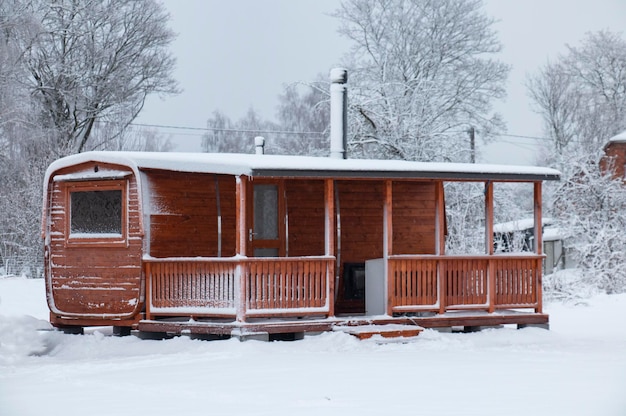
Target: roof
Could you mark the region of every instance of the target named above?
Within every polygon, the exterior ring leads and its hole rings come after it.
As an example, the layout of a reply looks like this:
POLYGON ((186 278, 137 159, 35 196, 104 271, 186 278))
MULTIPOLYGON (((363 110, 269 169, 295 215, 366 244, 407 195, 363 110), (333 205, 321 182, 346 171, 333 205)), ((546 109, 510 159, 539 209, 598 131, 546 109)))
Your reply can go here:
POLYGON ((626 143, 626 131, 624 131, 616 135, 609 139, 609 143, 626 143))
POLYGON ((462 180, 518 180, 523 181, 556 180, 560 179, 560 171, 543 167, 476 164, 416 162, 392 160, 352 159, 347 160, 321 157, 216 153, 133 152, 94 151, 68 156, 52 163, 46 174, 46 184, 54 172, 63 168, 90 161, 128 166, 134 170, 154 169, 186 172, 209 173, 258 177, 303 177, 326 178, 396 178, 462 180))
MULTIPOLYGON (((522 231, 532 229, 534 228, 534 218, 526 218, 502 223, 494 224, 493 228, 493 232, 500 233, 509 233, 517 231, 522 231)), ((542 218, 542 226, 550 225, 555 221, 551 218, 542 218)))

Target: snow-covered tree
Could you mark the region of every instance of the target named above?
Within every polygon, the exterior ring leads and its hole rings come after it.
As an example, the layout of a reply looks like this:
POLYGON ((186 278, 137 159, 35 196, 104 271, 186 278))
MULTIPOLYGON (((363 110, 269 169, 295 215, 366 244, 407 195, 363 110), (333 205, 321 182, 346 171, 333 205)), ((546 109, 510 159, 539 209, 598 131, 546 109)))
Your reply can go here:
MULTIPOLYGON (((561 183, 546 186, 547 208, 555 201, 551 214, 559 221, 560 229, 570 250, 567 254, 579 265, 584 282, 609 292, 626 291, 626 235, 624 231, 626 224, 626 187, 622 179, 613 177, 610 161, 604 158, 603 149, 609 138, 626 129, 626 41, 618 34, 605 30, 587 34, 579 46, 567 46, 567 52, 543 67, 528 80, 528 89, 536 111, 543 117, 545 134, 551 139, 543 157, 544 161, 557 167, 563 174, 561 183)), ((570 291, 567 285, 561 285, 559 290, 570 291)))
POLYGON ((334 15, 341 20, 340 33, 353 41, 353 47, 346 59, 346 66, 350 71, 350 144, 355 152, 381 157, 423 161, 436 160, 468 161, 469 147, 459 146, 459 139, 468 144, 466 131, 472 125, 485 137, 504 126, 499 117, 491 112, 493 100, 505 96, 504 84, 508 73, 508 66, 495 59, 501 47, 493 28, 494 20, 485 14, 481 0, 344 0, 334 15))
POLYGON ((40 251, 41 190, 44 171, 51 161, 61 156, 94 148, 110 148, 115 146, 115 140, 138 114, 148 94, 158 93, 169 94, 177 91, 172 75, 174 61, 168 49, 174 35, 167 27, 168 16, 160 3, 152 0, 131 1, 113 0, 1 0, 0 5, 0 191, 0 243, 3 256, 28 256, 35 262, 43 261, 40 251))
POLYGON ((51 2, 43 0, 27 1, 28 9, 39 23, 39 29, 30 37, 22 40, 23 62, 30 76, 25 80, 33 97, 38 100, 42 110, 40 122, 55 132, 59 155, 80 152, 89 149, 89 138, 97 121, 113 119, 122 129, 111 129, 108 134, 114 138, 138 115, 148 94, 169 94, 177 92, 176 83, 172 76, 175 61, 168 48, 175 36, 167 26, 168 15, 161 4, 151 0, 134 1, 114 0, 62 0, 51 2))
POLYGON ((593 159, 586 156, 571 159, 568 165, 564 166, 563 177, 559 187, 555 190, 555 212, 560 220, 562 233, 582 271, 583 280, 609 293, 626 291, 626 235, 626 185, 622 178, 615 178, 609 166, 598 163, 602 155, 599 151, 593 159))

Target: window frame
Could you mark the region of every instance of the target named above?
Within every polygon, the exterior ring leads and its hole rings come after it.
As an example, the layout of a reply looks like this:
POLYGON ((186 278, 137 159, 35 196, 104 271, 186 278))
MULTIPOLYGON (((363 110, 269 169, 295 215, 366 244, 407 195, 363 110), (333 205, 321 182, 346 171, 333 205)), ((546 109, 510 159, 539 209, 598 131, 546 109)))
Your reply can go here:
POLYGON ((128 180, 96 180, 98 181, 78 182, 67 182, 64 184, 65 202, 65 242, 66 246, 88 246, 113 247, 128 246, 128 198, 127 196, 128 180), (116 234, 109 236, 98 235, 97 237, 85 237, 85 233, 80 236, 72 235, 71 228, 72 213, 71 210, 71 199, 72 193, 85 192, 91 191, 121 191, 121 235, 116 234))

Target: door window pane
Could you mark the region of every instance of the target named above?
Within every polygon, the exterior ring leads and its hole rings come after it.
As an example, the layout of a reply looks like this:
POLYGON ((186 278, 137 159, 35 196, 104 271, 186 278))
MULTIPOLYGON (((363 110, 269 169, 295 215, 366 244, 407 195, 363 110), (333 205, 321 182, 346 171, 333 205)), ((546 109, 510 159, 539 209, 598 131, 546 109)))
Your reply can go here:
POLYGON ((278 239, 278 190, 277 185, 254 185, 254 239, 271 240, 278 239))
POLYGON ((254 251, 254 257, 278 257, 279 253, 278 248, 255 248, 254 251))

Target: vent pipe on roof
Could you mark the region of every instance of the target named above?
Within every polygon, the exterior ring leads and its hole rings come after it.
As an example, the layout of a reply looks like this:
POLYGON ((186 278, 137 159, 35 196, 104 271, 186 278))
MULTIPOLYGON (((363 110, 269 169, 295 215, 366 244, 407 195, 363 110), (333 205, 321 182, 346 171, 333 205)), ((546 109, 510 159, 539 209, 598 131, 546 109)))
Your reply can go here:
POLYGON ((330 79, 331 83, 330 90, 330 158, 347 159, 347 84, 347 70, 343 68, 335 68, 330 71, 330 79))
POLYGON ((264 153, 265 140, 263 137, 259 136, 258 136, 254 138, 255 142, 255 153, 258 155, 263 155, 264 153))

